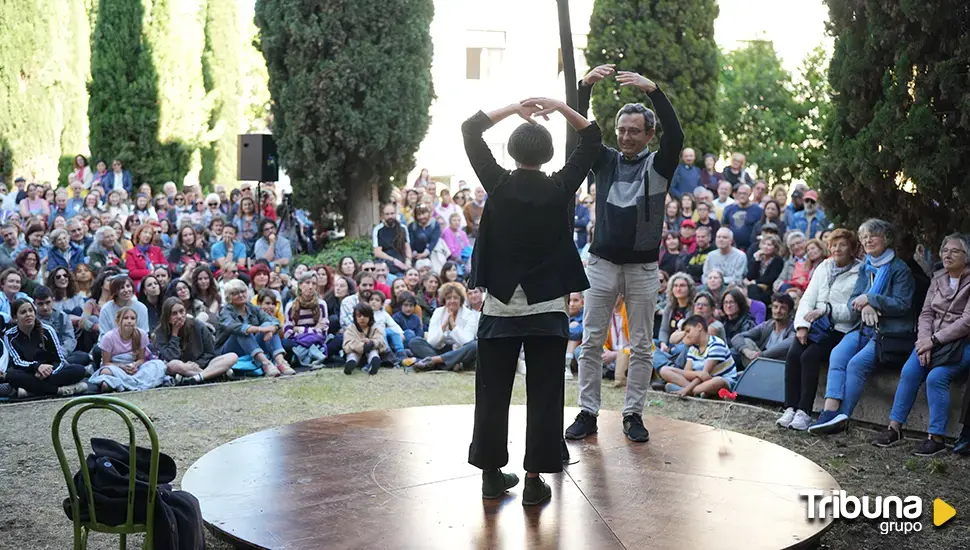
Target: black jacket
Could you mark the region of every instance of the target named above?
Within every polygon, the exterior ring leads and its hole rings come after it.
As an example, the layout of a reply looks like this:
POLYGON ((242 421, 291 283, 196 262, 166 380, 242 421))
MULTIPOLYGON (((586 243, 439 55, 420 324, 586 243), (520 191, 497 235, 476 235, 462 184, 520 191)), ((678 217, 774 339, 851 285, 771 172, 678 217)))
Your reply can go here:
POLYGON ((15 323, 9 326, 4 333, 4 343, 10 351, 10 367, 23 369, 32 374, 36 372, 38 367, 42 364, 49 364, 55 369, 66 363, 65 355, 55 330, 49 325, 37 318, 36 323, 40 323, 42 335, 38 332, 30 333, 23 333, 15 323))
POLYGON ((575 200, 575 194, 583 182, 600 151, 602 133, 595 123, 578 132, 580 142, 561 170, 549 176, 539 171, 518 169, 511 172, 498 165, 482 137, 483 132, 494 125, 485 113, 480 112, 463 123, 462 131, 467 155, 488 196, 484 209, 473 255, 469 287, 483 287, 505 304, 509 302, 517 286, 521 285, 530 304, 547 301, 589 288, 589 283, 572 237, 569 209, 575 200))
MULTIPOLYGON (((202 517, 198 500, 188 492, 172 490, 170 484, 176 477, 176 464, 170 456, 160 452, 158 472, 158 486, 155 504, 155 522, 154 547, 158 550, 193 550, 205 548, 202 517)), ((127 518, 127 501, 131 469, 129 463, 129 447, 108 439, 92 438, 91 443, 92 453, 87 456, 86 463, 89 470, 97 519, 99 523, 109 525, 123 525, 127 518)), ((148 482, 151 452, 149 448, 136 447, 134 522, 141 523, 147 521, 148 482)), ((79 470, 74 477, 74 483, 78 494, 82 521, 90 521, 87 495, 82 474, 79 470)), ((63 507, 68 518, 73 519, 70 499, 64 499, 63 507)))

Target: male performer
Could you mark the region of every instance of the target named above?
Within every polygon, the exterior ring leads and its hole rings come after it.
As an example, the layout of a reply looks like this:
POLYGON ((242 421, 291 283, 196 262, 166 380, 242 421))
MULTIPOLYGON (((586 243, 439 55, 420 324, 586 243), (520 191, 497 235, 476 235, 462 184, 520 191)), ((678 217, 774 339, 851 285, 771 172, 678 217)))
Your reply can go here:
MULTIPOLYGON (((650 436, 642 421, 642 413, 653 368, 652 326, 659 285, 657 265, 666 197, 670 180, 676 168, 684 137, 680 124, 668 99, 654 82, 636 73, 619 71, 616 78, 621 85, 635 87, 647 94, 656 110, 656 114, 641 104, 627 104, 620 109, 615 120, 618 151, 604 145, 592 167, 596 183, 596 222, 587 271, 591 287, 585 294, 584 333, 579 364, 579 404, 582 410, 565 433, 566 439, 582 439, 597 431, 596 417, 600 407, 603 347, 618 294, 623 294, 628 313, 631 344, 631 357, 627 379, 627 391, 623 413, 623 431, 632 442, 647 442, 650 436), (646 146, 655 135, 657 117, 662 125, 663 133, 658 151, 652 154, 646 146)), ((579 112, 587 112, 592 85, 615 72, 615 65, 602 65, 591 70, 579 85, 579 112)))
POLYGON ((563 358, 567 349, 569 330, 566 296, 590 287, 572 237, 567 210, 601 148, 600 128, 560 101, 536 97, 489 113, 479 112, 462 125, 465 149, 474 170, 488 194, 473 255, 470 287, 484 287, 487 291, 479 324, 474 437, 469 450, 469 463, 483 469, 482 497, 497 498, 519 482, 516 475, 502 473, 500 469, 508 463, 508 413, 519 352, 524 344, 526 360, 527 410, 524 505, 536 505, 551 498, 551 489, 538 475, 562 471, 563 388, 564 380, 563 358), (539 169, 554 156, 550 131, 535 123, 531 116, 541 116, 558 110, 579 134, 579 144, 560 171, 548 176, 539 169), (482 135, 485 130, 514 113, 527 120, 510 135, 507 148, 518 169, 510 172, 497 165, 482 135))

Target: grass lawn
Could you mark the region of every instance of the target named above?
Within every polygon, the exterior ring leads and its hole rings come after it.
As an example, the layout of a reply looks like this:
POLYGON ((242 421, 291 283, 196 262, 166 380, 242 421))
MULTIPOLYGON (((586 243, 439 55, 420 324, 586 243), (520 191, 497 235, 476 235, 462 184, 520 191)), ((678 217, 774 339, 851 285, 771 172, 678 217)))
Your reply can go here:
MULTIPOLYGON (((744 405, 678 399, 659 393, 650 393, 645 416, 658 415, 712 425, 768 440, 800 453, 828 470, 851 495, 917 495, 924 499, 924 517, 922 533, 881 535, 876 524, 863 521, 837 524, 824 538, 823 547, 837 549, 894 548, 970 549, 970 461, 948 453, 937 460, 911 457, 912 442, 884 451, 868 444, 875 432, 859 426, 842 435, 824 439, 775 428, 773 422, 778 412, 744 405), (942 529, 932 527, 932 500, 939 496, 958 509, 958 516, 942 529)), ((470 373, 406 374, 401 371, 382 371, 377 377, 343 375, 340 370, 325 370, 286 379, 258 380, 149 391, 124 396, 152 417, 163 451, 174 457, 181 474, 205 452, 238 437, 270 427, 322 416, 374 409, 474 402, 474 377, 470 373)), ((50 440, 50 422, 65 400, 0 405, 0 549, 71 548, 72 529, 59 504, 67 494, 50 440)), ((82 436, 102 435, 119 438, 121 422, 87 426, 82 436)), ((621 410, 623 395, 620 391, 604 383, 603 409, 621 410)), ((92 535, 90 548, 117 547, 116 539, 92 535)), ((524 404, 524 379, 518 376, 512 401, 524 404)), ((577 383, 567 382, 567 405, 576 403, 577 383)), ((512 472, 521 469, 521 456, 511 459, 512 472)), ((229 548, 210 537, 210 548, 229 548)))

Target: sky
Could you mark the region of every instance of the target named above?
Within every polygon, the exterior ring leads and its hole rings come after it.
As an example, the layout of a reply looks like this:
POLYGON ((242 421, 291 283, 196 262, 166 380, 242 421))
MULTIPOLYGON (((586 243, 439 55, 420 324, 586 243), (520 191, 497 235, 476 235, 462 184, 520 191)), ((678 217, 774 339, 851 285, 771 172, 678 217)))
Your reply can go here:
POLYGON ((719 0, 720 11, 715 23, 715 39, 721 47, 729 50, 738 46, 740 41, 762 38, 772 41, 786 69, 793 72, 797 70, 806 54, 821 44, 831 53, 831 38, 825 34, 825 24, 828 18, 828 9, 823 0, 719 0))

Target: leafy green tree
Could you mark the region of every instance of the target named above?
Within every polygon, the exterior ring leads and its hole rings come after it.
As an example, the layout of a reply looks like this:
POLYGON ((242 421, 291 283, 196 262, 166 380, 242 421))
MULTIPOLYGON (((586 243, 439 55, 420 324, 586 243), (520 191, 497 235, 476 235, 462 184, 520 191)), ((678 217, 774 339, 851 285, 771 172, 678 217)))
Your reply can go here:
POLYGON ((831 98, 832 90, 828 80, 829 54, 820 46, 811 51, 805 58, 800 69, 800 79, 794 83, 796 98, 801 104, 803 117, 802 121, 806 139, 798 150, 804 172, 800 175, 810 187, 816 188, 820 180, 821 165, 826 153, 825 145, 832 108, 831 98))
POLYGON ((757 174, 772 184, 801 178, 806 169, 800 150, 809 136, 804 123, 809 108, 798 101, 790 73, 784 69, 771 41, 755 40, 738 49, 724 54, 722 58, 721 83, 721 99, 718 111, 720 124, 725 136, 724 144, 728 151, 745 153, 748 163, 757 167, 757 174))
POLYGON ((334 203, 343 209, 347 235, 356 236, 368 233, 377 219, 378 187, 402 180, 413 166, 415 153, 428 130, 433 89, 431 74, 432 50, 430 27, 433 16, 433 0, 335 0, 323 3, 295 0, 259 0, 256 5, 256 22, 261 31, 260 41, 270 77, 269 84, 272 97, 273 133, 276 139, 282 165, 293 182, 296 201, 318 218, 323 207, 334 203))
POLYGON ((910 237, 904 246, 919 238, 931 251, 938 246, 942 236, 955 230, 970 231, 970 218, 966 214, 970 205, 970 159, 965 150, 970 140, 970 101, 966 100, 970 82, 967 66, 970 61, 970 7, 964 0, 930 0, 920 3, 881 1, 862 3, 851 0, 826 0, 830 10, 830 31, 836 39, 829 75, 834 94, 825 161, 822 166, 823 205, 849 227, 872 215, 885 218, 910 237))
POLYGON ((202 59, 205 89, 212 108, 206 140, 209 144, 203 151, 203 166, 200 178, 205 187, 215 183, 227 183, 236 180, 236 165, 237 135, 248 129, 244 119, 243 88, 244 61, 243 52, 245 45, 237 0, 208 0, 206 4, 205 51, 202 59))
MULTIPOLYGON (((657 82, 668 96, 675 108, 686 136, 685 144, 697 150, 699 160, 704 153, 720 154, 721 138, 717 115, 718 49, 714 39, 714 22, 719 12, 716 0, 596 0, 591 14, 586 59, 590 67, 614 62, 618 69, 638 72, 657 82)), ((642 94, 628 88, 620 88, 614 79, 608 79, 595 86, 592 93, 593 114, 603 128, 605 141, 615 146, 614 119, 616 113, 623 104, 633 102, 651 103, 642 94)))

